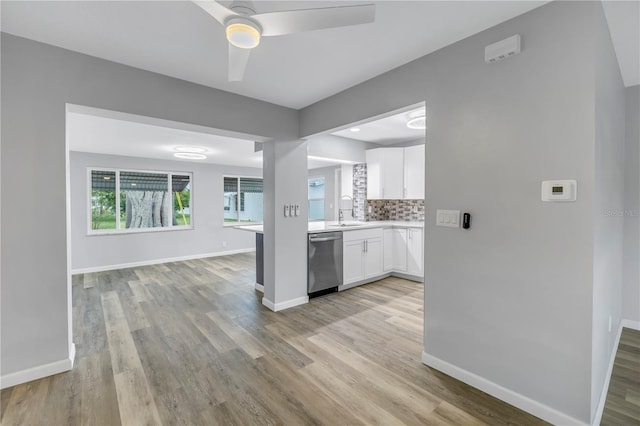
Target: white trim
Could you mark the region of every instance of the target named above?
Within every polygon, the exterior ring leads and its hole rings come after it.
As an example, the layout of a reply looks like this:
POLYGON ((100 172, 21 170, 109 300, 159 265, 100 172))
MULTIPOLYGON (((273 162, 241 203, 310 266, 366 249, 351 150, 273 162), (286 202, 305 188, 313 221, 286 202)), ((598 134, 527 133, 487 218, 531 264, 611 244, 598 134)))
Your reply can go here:
POLYGON ((75 356, 75 346, 73 343, 70 347, 69 357, 65 359, 42 365, 11 373, 0 377, 0 390, 21 384, 71 370, 73 367, 75 356))
POLYGON ((640 331, 640 321, 635 321, 627 319, 622 319, 621 322, 621 327, 629 328, 632 329, 640 331))
POLYGON ((271 310, 275 312, 287 309, 293 307, 308 303, 309 301, 308 295, 301 297, 282 302, 276 303, 269 300, 264 297, 262 299, 262 304, 271 310))
POLYGON ((106 265, 86 268, 74 269, 72 271, 72 275, 113 270, 158 264, 181 261, 223 256, 235 254, 251 252, 255 251, 255 248, 246 248, 244 249, 240 249, 227 251, 181 256, 169 258, 157 259, 135 262, 111 265, 106 265))
POLYGON ((512 405, 553 424, 560 425, 587 425, 583 422, 557 410, 486 379, 482 377, 428 354, 423 351, 422 356, 422 363, 457 379, 512 405))
POLYGON ((264 286, 260 284, 256 283, 255 284, 255 290, 256 290, 264 294, 264 286))
POLYGON ((622 332, 623 326, 623 319, 619 325, 615 340, 610 357, 609 363, 603 386, 598 404, 593 418, 592 425, 600 425, 603 413, 611 377, 616 355, 620 340, 622 332))

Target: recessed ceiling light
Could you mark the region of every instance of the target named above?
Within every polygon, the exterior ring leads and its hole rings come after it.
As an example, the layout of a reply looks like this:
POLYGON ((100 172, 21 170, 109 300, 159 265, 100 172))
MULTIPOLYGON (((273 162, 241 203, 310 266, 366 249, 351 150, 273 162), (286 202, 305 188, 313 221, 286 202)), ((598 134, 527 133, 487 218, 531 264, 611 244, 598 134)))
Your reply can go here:
POLYGON ((410 120, 406 123, 407 127, 411 129, 422 130, 426 129, 426 117, 422 116, 423 117, 417 117, 410 120))
POLYGON ((349 131, 354 132, 359 132, 361 129, 358 127, 353 127, 349 129, 351 130, 349 131))
POLYGON ((183 152, 179 152, 174 154, 175 157, 183 159, 198 160, 202 160, 207 158, 207 156, 203 154, 197 153, 183 152))
POLYGON ((178 152, 191 153, 199 153, 201 154, 207 152, 207 148, 199 146, 179 146, 174 148, 174 151, 178 152))

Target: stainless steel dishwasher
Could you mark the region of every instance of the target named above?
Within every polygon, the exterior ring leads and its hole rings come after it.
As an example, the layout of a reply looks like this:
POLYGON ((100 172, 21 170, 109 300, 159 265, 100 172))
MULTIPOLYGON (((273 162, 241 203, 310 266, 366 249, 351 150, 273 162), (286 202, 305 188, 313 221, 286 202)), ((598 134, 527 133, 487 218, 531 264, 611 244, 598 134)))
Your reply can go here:
POLYGON ((343 239, 342 232, 325 232, 321 233, 313 233, 308 235, 308 293, 310 297, 318 296, 336 291, 343 282, 343 239))

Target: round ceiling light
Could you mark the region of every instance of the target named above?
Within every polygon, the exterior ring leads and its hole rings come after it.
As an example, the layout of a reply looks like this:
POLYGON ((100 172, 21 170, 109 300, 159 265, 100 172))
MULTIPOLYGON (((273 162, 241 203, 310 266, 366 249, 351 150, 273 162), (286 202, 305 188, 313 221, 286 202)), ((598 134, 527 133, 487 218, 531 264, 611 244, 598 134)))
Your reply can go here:
POLYGON ((199 153, 201 154, 207 152, 207 148, 199 146, 179 146, 174 148, 174 151, 178 152, 191 153, 199 153))
POLYGON ((406 123, 407 127, 411 129, 422 130, 426 129, 426 117, 424 116, 420 116, 422 117, 417 117, 410 120, 406 123))
POLYGON ((226 25, 226 35, 229 43, 237 47, 245 49, 251 49, 256 47, 260 42, 261 34, 261 30, 259 26, 250 20, 245 18, 241 18, 239 19, 233 19, 226 25))
POLYGON ((174 156, 181 159, 198 160, 202 160, 207 158, 207 156, 203 154, 198 153, 184 152, 179 152, 174 154, 174 156))
POLYGON ((359 132, 361 129, 358 127, 353 127, 349 129, 351 130, 349 131, 354 132, 359 132))

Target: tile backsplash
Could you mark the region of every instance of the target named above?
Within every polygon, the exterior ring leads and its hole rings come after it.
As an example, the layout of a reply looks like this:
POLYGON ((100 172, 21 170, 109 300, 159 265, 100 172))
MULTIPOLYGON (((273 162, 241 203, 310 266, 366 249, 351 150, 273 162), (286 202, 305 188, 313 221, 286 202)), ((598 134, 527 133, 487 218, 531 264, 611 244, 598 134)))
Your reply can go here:
POLYGON ((424 200, 367 200, 367 206, 371 208, 371 213, 367 213, 366 217, 366 221, 394 220, 399 221, 424 221, 425 212, 425 204, 424 200))
POLYGON ((366 217, 366 210, 367 202, 366 198, 367 190, 367 172, 366 163, 362 163, 353 165, 353 216, 354 220, 364 221, 366 217))

